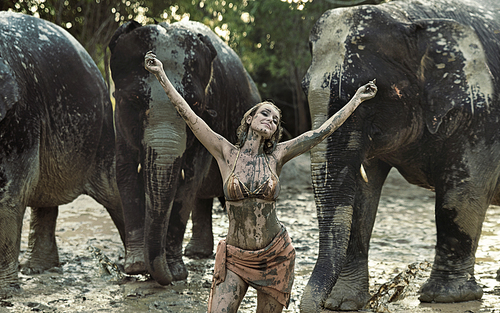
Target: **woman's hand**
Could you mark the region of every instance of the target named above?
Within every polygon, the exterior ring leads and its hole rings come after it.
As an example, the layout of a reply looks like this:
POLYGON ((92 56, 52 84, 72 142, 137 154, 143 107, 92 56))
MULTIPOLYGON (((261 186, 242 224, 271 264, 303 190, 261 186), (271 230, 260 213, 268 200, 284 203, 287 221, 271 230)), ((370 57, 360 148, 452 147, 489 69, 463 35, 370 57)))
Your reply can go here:
POLYGON ((358 89, 354 97, 357 97, 362 101, 368 100, 372 98, 376 95, 377 91, 377 86, 375 85, 376 79, 374 79, 368 83, 358 89))
POLYGON ((149 51, 145 56, 145 68, 150 72, 155 75, 159 75, 163 70, 163 66, 161 62, 157 59, 155 54, 151 51, 149 51))

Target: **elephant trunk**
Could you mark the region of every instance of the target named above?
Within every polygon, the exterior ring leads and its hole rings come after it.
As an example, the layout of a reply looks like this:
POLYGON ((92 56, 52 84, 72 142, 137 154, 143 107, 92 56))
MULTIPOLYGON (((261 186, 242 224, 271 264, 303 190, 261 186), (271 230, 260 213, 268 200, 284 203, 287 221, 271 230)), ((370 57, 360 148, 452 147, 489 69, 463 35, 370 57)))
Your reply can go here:
POLYGON ((170 284, 174 279, 168 265, 166 255, 167 235, 170 216, 176 193, 181 169, 182 157, 186 149, 187 132, 185 123, 179 116, 174 106, 170 104, 163 90, 159 88, 151 88, 151 95, 152 99, 147 115, 142 142, 144 151, 142 159, 144 171, 145 207, 144 242, 144 257, 147 269, 153 279, 162 285, 170 284))
POLYGON ((162 158, 154 149, 148 148, 146 152, 144 173, 145 177, 145 206, 146 210, 145 221, 145 249, 144 254, 147 269, 155 281, 162 285, 170 284, 173 280, 173 276, 168 267, 166 256, 166 236, 168 224, 176 189, 180 171, 180 158, 175 159, 171 164, 162 164, 158 160, 162 158))
POLYGON ((348 125, 344 125, 323 143, 311 151, 312 177, 317 208, 317 213, 320 233, 319 240, 319 252, 317 261, 302 297, 300 308, 302 312, 320 312, 321 308, 329 295, 338 278, 346 259, 347 250, 350 236, 356 190, 356 179, 360 164, 360 152, 352 136, 357 132, 350 131, 348 125))

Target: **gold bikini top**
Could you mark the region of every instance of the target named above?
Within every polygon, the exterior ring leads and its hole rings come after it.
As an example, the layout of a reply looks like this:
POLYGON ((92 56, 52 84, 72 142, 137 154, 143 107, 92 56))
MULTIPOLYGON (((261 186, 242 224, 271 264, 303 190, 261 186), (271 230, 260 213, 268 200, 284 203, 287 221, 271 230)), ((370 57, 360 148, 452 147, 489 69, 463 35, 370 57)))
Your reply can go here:
POLYGON ((249 198, 256 198, 274 202, 278 197, 280 190, 280 183, 279 178, 272 170, 269 163, 267 155, 264 156, 271 173, 270 177, 263 183, 254 190, 252 191, 244 184, 239 179, 234 173, 235 167, 241 150, 239 150, 230 175, 225 182, 223 188, 225 199, 228 201, 237 201, 249 198))

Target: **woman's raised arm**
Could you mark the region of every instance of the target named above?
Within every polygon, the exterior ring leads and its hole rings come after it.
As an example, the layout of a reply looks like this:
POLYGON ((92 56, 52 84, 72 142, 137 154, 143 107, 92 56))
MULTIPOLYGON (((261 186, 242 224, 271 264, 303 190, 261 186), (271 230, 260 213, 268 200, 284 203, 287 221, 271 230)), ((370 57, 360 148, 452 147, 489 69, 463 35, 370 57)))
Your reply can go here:
POLYGON ((282 165, 297 156, 308 151, 325 139, 341 126, 360 104, 364 101, 373 98, 377 91, 377 87, 375 84, 375 80, 373 80, 358 89, 356 93, 346 105, 316 129, 306 132, 292 139, 279 144, 277 153, 282 165))
POLYGON ((155 54, 150 50, 145 57, 145 68, 150 72, 155 75, 176 109, 198 139, 217 160, 223 160, 223 149, 232 145, 225 138, 215 132, 207 125, 205 121, 196 114, 182 96, 177 91, 173 86, 164 71, 162 62, 157 59, 155 54))

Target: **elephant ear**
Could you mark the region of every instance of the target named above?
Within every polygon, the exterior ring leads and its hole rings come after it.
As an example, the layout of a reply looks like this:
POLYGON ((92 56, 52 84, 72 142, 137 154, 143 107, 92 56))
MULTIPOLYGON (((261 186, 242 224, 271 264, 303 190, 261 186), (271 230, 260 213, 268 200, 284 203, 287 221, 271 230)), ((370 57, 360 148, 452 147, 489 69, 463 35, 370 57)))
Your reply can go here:
POLYGON ((116 46, 118 40, 121 35, 129 33, 135 29, 141 27, 142 25, 136 21, 132 20, 120 26, 115 32, 109 42, 108 46, 112 54, 113 52, 114 54, 114 49, 116 46))
MULTIPOLYGON (((217 56, 217 51, 212 42, 208 36, 200 33, 197 34, 197 35, 201 42, 205 45, 209 52, 208 60, 210 63, 211 72, 209 76, 210 78, 207 83, 205 87, 205 96, 209 91, 213 76, 214 68, 214 61, 217 56)), ((209 109, 206 106, 208 103, 204 101, 200 106, 200 104, 195 107, 194 106, 195 112, 197 108, 199 113, 205 111, 212 117, 216 117, 217 113, 215 110, 209 109)))
POLYGON ((12 69, 6 60, 0 57, 0 121, 4 119, 6 115, 8 110, 12 108, 14 104, 18 102, 20 98, 20 94, 19 87, 15 79, 15 75, 12 69))
POLYGON ((493 78, 488 67, 487 58, 481 42, 476 32, 470 27, 451 20, 444 19, 436 20, 420 20, 415 22, 418 44, 418 52, 421 57, 418 75, 423 87, 423 100, 427 105, 424 118, 428 129, 432 134, 436 133, 444 118, 451 109, 458 109, 473 115, 488 110, 494 94, 493 78))
POLYGON ((217 51, 213 45, 209 37, 205 35, 199 33, 198 36, 201 41, 206 45, 210 52, 210 57, 211 61, 213 61, 217 55, 217 51))

